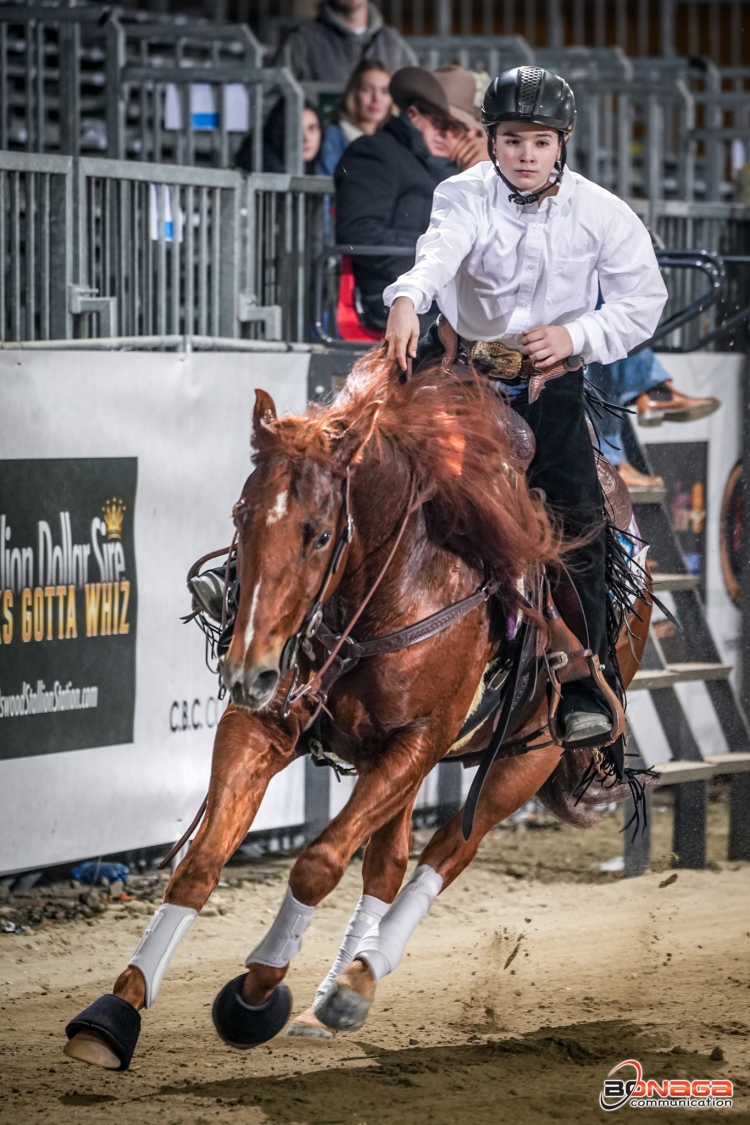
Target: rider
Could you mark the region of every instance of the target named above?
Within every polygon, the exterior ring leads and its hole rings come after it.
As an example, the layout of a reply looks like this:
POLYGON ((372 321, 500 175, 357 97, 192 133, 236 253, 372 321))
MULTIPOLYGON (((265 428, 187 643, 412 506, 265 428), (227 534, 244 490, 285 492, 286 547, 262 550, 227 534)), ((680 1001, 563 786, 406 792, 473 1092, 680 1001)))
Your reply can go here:
MULTIPOLYGON (((536 435, 536 454, 528 472, 529 485, 541 488, 567 536, 589 533, 588 542, 573 551, 568 564, 585 618, 585 631, 578 625, 579 640, 597 653, 610 685, 615 683, 606 630, 605 539, 602 496, 585 415, 584 364, 595 361, 611 364, 654 333, 667 296, 647 230, 626 203, 566 167, 566 149, 576 118, 574 94, 563 78, 537 67, 525 66, 505 72, 491 82, 481 107, 490 160, 442 182, 435 191, 429 228, 417 243, 416 265, 384 290, 384 302, 390 309, 386 333, 388 356, 406 370, 408 356, 421 365, 439 362, 449 341, 467 357, 502 390, 536 435), (420 341, 418 314, 424 314, 435 299, 442 315, 420 341)), ((565 745, 590 745, 611 733, 611 713, 591 679, 564 684, 561 708, 565 745)))

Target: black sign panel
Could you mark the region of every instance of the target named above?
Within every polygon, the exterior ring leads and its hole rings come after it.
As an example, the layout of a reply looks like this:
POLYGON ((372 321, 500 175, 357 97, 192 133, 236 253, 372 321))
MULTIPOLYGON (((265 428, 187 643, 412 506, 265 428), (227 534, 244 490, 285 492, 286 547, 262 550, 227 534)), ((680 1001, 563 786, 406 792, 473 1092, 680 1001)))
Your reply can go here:
POLYGON ((137 483, 137 458, 0 460, 0 760, 132 742, 135 698, 137 590, 133 526, 137 483))

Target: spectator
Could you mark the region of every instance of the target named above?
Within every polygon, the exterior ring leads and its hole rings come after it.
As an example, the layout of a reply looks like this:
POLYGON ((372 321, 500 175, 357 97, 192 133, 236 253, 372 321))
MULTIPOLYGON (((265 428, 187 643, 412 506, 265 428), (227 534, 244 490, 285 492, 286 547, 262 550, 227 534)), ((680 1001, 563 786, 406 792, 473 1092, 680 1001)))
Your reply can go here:
MULTIPOLYGON (((415 250, 417 239, 428 227, 434 190, 438 183, 461 170, 449 158, 455 130, 462 134, 465 127, 450 116, 447 98, 435 76, 417 67, 406 67, 395 73, 390 84, 390 94, 401 112, 371 136, 362 136, 348 146, 335 170, 336 192, 336 242, 372 246, 397 246, 415 250)), ((384 332, 387 314, 382 298, 383 290, 413 263, 412 256, 392 257, 352 258, 358 295, 358 312, 367 327, 384 332)), ((424 316, 425 330, 435 316, 429 313, 424 316)))
POLYGON ((480 105, 485 88, 479 89, 475 73, 454 65, 439 68, 432 72, 444 90, 448 103, 451 117, 465 126, 464 132, 454 131, 452 135, 452 146, 449 156, 463 171, 488 158, 487 138, 480 121, 480 106, 476 104, 478 93, 480 105))
MULTIPOLYGON (((719 408, 720 402, 715 397, 693 398, 685 395, 674 387, 666 371, 652 350, 646 348, 634 355, 607 365, 595 363, 589 364, 587 377, 609 402, 634 409, 640 426, 656 426, 665 421, 682 422, 693 421, 709 415, 719 408)), ((600 438, 601 451, 617 469, 631 492, 636 492, 663 487, 663 478, 642 473, 627 461, 624 433, 624 428, 628 423, 628 419, 602 409, 597 411, 596 423, 600 438)))
MULTIPOLYGON (((271 173, 286 172, 285 139, 285 104, 283 98, 276 103, 269 114, 263 129, 263 171, 271 173)), ((322 119, 319 111, 311 102, 306 102, 303 109, 301 142, 302 146, 303 170, 305 174, 323 174, 319 159, 323 135, 322 119)), ((252 134, 247 134, 233 162, 236 167, 248 172, 252 171, 253 147, 252 134)))
POLYGON ((336 82, 346 85, 359 62, 366 58, 380 60, 392 73, 417 62, 415 55, 396 30, 385 25, 378 9, 366 0, 322 0, 315 20, 305 20, 291 30, 276 56, 275 65, 288 67, 298 80, 336 82))
POLYGON ((390 72, 380 61, 364 59, 360 62, 353 73, 339 105, 334 112, 333 121, 325 134, 320 163, 324 174, 332 175, 341 156, 348 145, 362 135, 372 135, 391 115, 393 104, 389 91, 390 72))

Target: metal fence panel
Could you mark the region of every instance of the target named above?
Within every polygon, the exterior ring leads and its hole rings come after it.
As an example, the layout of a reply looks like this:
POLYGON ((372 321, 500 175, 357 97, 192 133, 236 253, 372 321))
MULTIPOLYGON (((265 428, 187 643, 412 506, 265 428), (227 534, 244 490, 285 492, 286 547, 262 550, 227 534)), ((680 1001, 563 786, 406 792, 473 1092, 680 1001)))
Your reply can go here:
POLYGON ((246 178, 243 206, 244 230, 242 291, 248 295, 245 315, 251 323, 255 321, 254 306, 266 309, 280 307, 282 339, 302 342, 312 340, 314 266, 325 244, 332 240, 331 206, 333 195, 332 178, 279 175, 251 175, 246 178))
POLYGON ((68 287, 72 278, 73 250, 72 157, 1 153, 0 158, 0 340, 65 338, 71 335, 72 322, 67 306, 68 287))
MULTIPOLYGON (((333 245, 333 180, 325 177, 253 174, 170 165, 0 152, 0 339, 36 341, 77 337, 147 338, 171 347, 185 337, 220 338, 248 347, 263 340, 305 344, 321 338, 314 327, 318 318, 323 336, 336 338, 337 271, 333 245), (315 287, 323 268, 320 309, 316 308, 315 287)), ((686 202, 654 198, 628 200, 666 246, 675 249, 700 248, 729 257, 750 252, 750 208, 738 204, 686 202)), ((679 330, 666 344, 687 346, 750 303, 750 285, 745 264, 728 264, 728 279, 721 301, 698 321, 679 330)), ((707 283, 693 271, 671 268, 666 275, 670 298, 665 315, 670 316, 700 296, 707 283)))
POLYGON ((82 158, 78 166, 78 283, 102 297, 116 298, 120 334, 127 336, 196 334, 233 337, 237 335, 237 300, 240 174, 233 172, 82 158))
POLYGON ((121 102, 124 133, 117 146, 118 151, 144 161, 223 167, 231 166, 245 134, 251 133, 256 143, 252 146, 252 161, 255 171, 262 171, 262 127, 268 108, 279 99, 284 101, 285 165, 290 174, 302 174, 301 138, 304 97, 302 89, 287 68, 262 69, 226 64, 217 64, 206 68, 126 66, 120 71, 118 93, 121 102))

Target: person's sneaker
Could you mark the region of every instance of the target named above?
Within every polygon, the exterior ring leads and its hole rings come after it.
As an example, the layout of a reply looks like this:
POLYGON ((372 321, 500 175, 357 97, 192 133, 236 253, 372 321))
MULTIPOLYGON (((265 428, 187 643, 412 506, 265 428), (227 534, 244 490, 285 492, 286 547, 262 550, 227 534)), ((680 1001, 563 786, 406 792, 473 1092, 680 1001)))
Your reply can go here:
POLYGON ((611 733, 612 727, 611 720, 602 714, 578 711, 567 714, 564 724, 564 744, 574 746, 578 743, 589 743, 593 740, 599 738, 603 740, 611 733))
POLYGON ((190 589, 196 604, 202 611, 217 622, 221 622, 224 591, 223 569, 221 575, 216 571, 209 571, 193 578, 190 582, 190 589))
POLYGON ((721 401, 714 397, 696 398, 685 395, 674 388, 671 380, 667 380, 657 386, 644 392, 635 399, 638 417, 638 424, 645 427, 661 425, 664 421, 681 422, 693 421, 708 416, 717 410, 721 401))
POLYGON ((662 477, 649 475, 640 472, 629 462, 625 461, 616 466, 619 473, 629 491, 636 493, 664 488, 664 481, 662 477))

